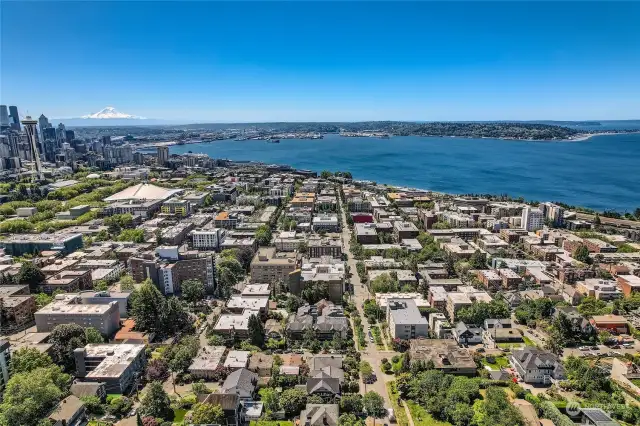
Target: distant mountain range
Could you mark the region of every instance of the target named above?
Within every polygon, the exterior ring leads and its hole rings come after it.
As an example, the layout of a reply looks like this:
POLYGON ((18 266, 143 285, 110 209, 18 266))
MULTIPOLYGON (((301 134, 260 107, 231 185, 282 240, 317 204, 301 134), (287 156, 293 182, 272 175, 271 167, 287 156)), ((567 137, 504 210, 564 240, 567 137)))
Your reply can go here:
POLYGON ((168 121, 164 120, 150 119, 143 117, 125 113, 118 111, 115 107, 108 106, 97 112, 85 115, 75 118, 59 118, 50 120, 55 123, 61 122, 67 126, 74 127, 97 126, 105 127, 120 126, 132 126, 161 125, 168 124, 168 121))

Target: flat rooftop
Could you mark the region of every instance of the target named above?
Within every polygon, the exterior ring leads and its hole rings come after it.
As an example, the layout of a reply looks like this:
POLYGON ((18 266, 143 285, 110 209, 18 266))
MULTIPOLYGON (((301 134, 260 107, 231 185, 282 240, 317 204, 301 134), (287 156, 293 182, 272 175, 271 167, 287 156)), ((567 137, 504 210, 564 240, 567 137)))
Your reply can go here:
POLYGON ((115 378, 119 377, 145 348, 145 344, 135 344, 121 343, 119 344, 89 344, 85 346, 86 357, 91 358, 104 358, 96 368, 87 374, 87 377, 102 378, 115 378))

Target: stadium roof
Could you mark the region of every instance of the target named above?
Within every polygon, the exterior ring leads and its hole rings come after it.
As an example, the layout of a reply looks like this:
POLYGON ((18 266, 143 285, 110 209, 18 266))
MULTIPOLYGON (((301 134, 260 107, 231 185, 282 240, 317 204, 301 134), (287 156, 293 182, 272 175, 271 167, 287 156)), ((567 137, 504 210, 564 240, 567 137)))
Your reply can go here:
POLYGON ((182 189, 177 189, 165 188, 150 184, 141 183, 125 189, 103 200, 107 202, 131 200, 165 200, 184 190, 182 189))

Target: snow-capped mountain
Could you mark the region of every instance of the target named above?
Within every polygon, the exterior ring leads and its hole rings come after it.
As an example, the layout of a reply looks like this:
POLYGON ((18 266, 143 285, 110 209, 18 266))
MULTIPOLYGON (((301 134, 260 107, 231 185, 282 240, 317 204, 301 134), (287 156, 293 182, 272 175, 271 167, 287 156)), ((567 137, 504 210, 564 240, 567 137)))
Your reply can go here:
POLYGON ((141 117, 124 113, 118 111, 113 107, 109 106, 95 113, 82 116, 81 119, 140 119, 144 119, 144 117, 141 117))

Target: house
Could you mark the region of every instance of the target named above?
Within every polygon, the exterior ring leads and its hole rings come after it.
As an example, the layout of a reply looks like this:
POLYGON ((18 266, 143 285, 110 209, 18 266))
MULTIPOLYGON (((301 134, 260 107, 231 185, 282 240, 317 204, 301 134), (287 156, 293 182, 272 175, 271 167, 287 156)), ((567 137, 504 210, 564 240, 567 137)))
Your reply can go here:
POLYGON ((248 327, 249 319, 254 312, 255 311, 246 310, 241 314, 221 314, 213 329, 214 333, 236 340, 245 340, 248 336, 248 327))
POLYGON ((612 419, 606 412, 599 408, 581 408, 581 425, 602 426, 620 426, 620 423, 612 419))
POLYGON ((218 405, 222 408, 224 415, 224 419, 220 426, 242 426, 245 422, 245 418, 241 403, 240 397, 236 394, 211 393, 201 402, 214 405, 218 405))
POLYGON ((336 404, 307 404, 305 409, 301 411, 299 418, 299 426, 338 426, 339 422, 339 406, 336 404))
POLYGON ((226 394, 237 394, 241 400, 252 400, 255 395, 258 382, 258 374, 255 373, 245 368, 240 368, 229 374, 220 389, 220 392, 226 394))
POLYGON ((524 382, 532 384, 550 384, 552 380, 564 380, 566 376, 564 368, 559 358, 547 351, 532 347, 526 347, 519 350, 514 350, 509 358, 512 365, 524 382))
POLYGON ((62 400, 48 417, 52 425, 53 426, 80 426, 85 425, 87 420, 86 415, 86 406, 78 397, 71 395, 62 400))
POLYGON ((71 385, 70 390, 71 394, 79 398, 88 397, 88 396, 97 397, 104 402, 107 395, 106 390, 105 383, 95 382, 76 382, 71 385))
POLYGON ((467 326, 464 322, 460 321, 456 325, 453 329, 452 332, 454 339, 461 345, 473 345, 482 343, 482 330, 480 327, 472 326, 467 326))
POLYGON ((279 340, 283 338, 284 334, 282 325, 280 321, 275 319, 268 319, 265 324, 265 339, 272 339, 279 340))
POLYGON ((512 328, 505 328, 498 327, 494 328, 491 328, 482 332, 483 341, 487 347, 491 348, 495 348, 498 343, 524 343, 523 337, 521 333, 518 329, 512 328))
POLYGON ((623 316, 617 315, 607 314, 609 315, 596 315, 591 318, 590 322, 596 329, 601 330, 605 330, 611 332, 615 334, 628 333, 629 329, 629 325, 627 320, 623 316))
POLYGON ((339 334, 344 339, 348 338, 352 330, 341 306, 335 305, 329 301, 323 300, 314 305, 306 305, 299 308, 295 315, 291 315, 286 326, 286 333, 289 338, 299 340, 303 338, 306 330, 314 330, 315 336, 320 340, 332 340, 335 334, 339 334))
POLYGON ((260 377, 266 377, 271 376, 273 364, 273 356, 259 352, 252 355, 249 361, 249 365, 248 369, 256 374, 260 377))
POLYGON ((563 315, 571 324, 573 333, 581 333, 590 334, 593 328, 593 325, 583 317, 575 307, 569 306, 565 306, 563 307, 556 307, 552 315, 553 319, 556 319, 563 315))
POLYGON ((459 375, 472 376, 476 375, 476 364, 468 350, 464 348, 460 348, 453 340, 447 339, 418 339, 410 341, 409 355, 412 362, 423 361, 425 362, 432 361, 435 368, 446 373, 459 375))
POLYGON ((227 355, 227 357, 224 363, 224 367, 227 367, 233 369, 246 368, 248 364, 250 353, 249 351, 231 350, 227 355))
POLYGON ((633 275, 617 275, 617 281, 625 297, 630 297, 634 293, 640 292, 640 277, 633 275))
POLYGON ((189 373, 194 380, 205 379, 212 379, 216 374, 217 369, 222 365, 222 360, 226 351, 226 347, 222 346, 212 346, 206 345, 201 347, 197 355, 192 362, 188 369, 189 373))

